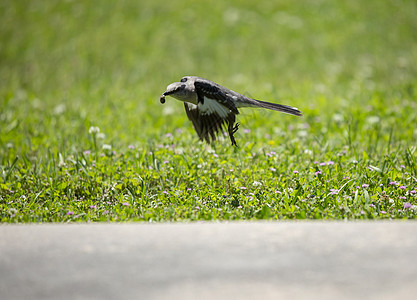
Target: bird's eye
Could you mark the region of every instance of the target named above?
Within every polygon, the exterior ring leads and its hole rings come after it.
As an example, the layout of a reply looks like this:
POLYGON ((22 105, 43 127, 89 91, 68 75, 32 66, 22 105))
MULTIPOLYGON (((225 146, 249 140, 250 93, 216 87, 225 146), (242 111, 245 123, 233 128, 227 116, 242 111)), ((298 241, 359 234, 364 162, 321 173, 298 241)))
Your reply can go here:
POLYGON ((175 92, 179 92, 185 88, 185 84, 183 84, 181 85, 176 87, 174 91, 175 92))
POLYGON ((185 77, 181 79, 181 82, 186 82, 187 80, 187 78, 185 77))

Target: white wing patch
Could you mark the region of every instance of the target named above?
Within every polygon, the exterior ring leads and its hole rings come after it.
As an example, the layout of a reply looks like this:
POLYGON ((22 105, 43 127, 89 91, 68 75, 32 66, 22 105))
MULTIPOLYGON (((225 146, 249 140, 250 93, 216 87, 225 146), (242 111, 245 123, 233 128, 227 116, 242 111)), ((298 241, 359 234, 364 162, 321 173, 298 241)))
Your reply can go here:
POLYGON ((194 104, 189 102, 184 102, 187 106, 189 110, 196 110, 198 108, 197 105, 194 104))
POLYGON ((198 108, 201 114, 204 115, 211 114, 215 113, 223 119, 226 118, 230 111, 229 109, 221 104, 215 100, 212 99, 205 96, 204 97, 204 104, 198 103, 198 108))

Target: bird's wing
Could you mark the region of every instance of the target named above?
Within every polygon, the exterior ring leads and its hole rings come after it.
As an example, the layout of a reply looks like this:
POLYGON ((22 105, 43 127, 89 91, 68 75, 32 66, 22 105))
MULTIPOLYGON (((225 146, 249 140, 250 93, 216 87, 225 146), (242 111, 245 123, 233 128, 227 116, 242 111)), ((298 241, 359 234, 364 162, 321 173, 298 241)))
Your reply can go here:
POLYGON ((214 100, 207 98, 205 102, 197 105, 186 102, 184 102, 185 111, 188 117, 191 121, 200 139, 204 140, 208 143, 215 141, 218 134, 222 132, 226 124, 230 127, 235 121, 235 114, 214 100))
POLYGON ((229 110, 235 114, 239 114, 239 111, 238 111, 231 95, 232 92, 225 88, 213 82, 200 78, 199 78, 194 81, 194 85, 198 98, 198 103, 206 106, 206 102, 212 100, 213 103, 207 103, 211 107, 220 107, 214 104, 215 101, 220 105, 229 110))

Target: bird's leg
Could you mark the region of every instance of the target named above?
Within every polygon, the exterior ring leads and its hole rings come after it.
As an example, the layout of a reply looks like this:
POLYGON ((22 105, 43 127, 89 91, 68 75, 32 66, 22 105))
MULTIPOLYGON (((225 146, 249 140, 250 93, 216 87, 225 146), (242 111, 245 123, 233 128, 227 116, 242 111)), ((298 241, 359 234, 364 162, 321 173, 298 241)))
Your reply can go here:
POLYGON ((238 122, 235 126, 233 126, 233 122, 229 122, 228 125, 228 131, 230 139, 232 143, 232 145, 237 147, 237 144, 234 137, 234 133, 238 130, 239 124, 238 122))

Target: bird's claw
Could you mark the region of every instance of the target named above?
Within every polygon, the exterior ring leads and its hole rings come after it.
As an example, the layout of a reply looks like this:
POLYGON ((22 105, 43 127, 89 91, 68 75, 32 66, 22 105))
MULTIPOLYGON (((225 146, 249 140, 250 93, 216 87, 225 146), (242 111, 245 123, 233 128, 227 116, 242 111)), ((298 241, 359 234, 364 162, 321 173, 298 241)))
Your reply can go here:
POLYGON ((240 123, 236 123, 236 124, 233 128, 233 132, 232 130, 233 134, 237 132, 239 128, 240 123))

